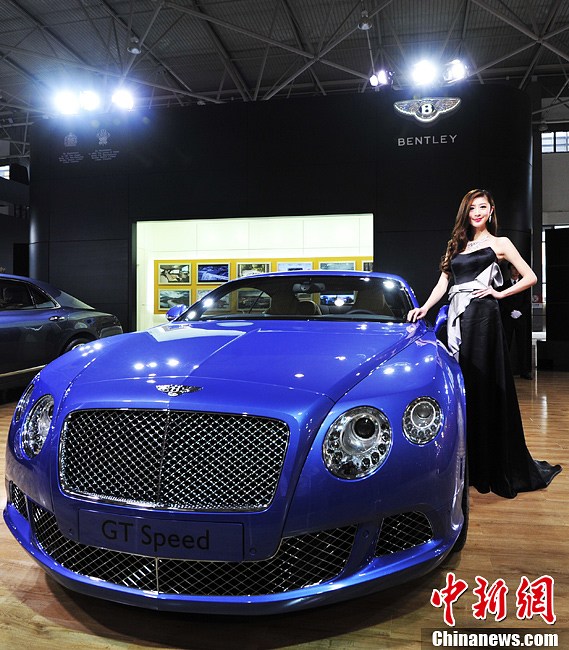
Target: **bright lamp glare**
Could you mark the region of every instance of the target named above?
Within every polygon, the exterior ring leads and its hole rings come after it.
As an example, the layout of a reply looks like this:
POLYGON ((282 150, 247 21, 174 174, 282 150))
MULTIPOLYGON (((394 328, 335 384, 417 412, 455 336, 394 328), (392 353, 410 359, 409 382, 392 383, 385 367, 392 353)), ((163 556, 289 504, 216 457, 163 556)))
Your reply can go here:
POLYGON ((128 91, 124 89, 119 89, 113 94, 112 101, 116 105, 120 108, 127 110, 131 110, 134 105, 134 100, 132 94, 128 91))
POLYGON ((467 68, 460 60, 456 59, 449 63, 446 67, 443 75, 444 81, 448 83, 452 83, 464 79, 467 75, 467 68))
POLYGON ((86 91, 82 91, 79 97, 80 104, 82 108, 89 111, 93 111, 98 109, 101 105, 101 101, 99 95, 93 91, 88 90, 86 91))
POLYGON ((77 113, 79 110, 79 99, 77 95, 71 91, 61 91, 54 96, 54 104, 57 111, 63 114, 69 115, 77 113))
POLYGON ((392 73, 391 73, 386 70, 382 69, 372 75, 369 80, 371 86, 375 87, 380 86, 385 86, 391 84, 392 73))
POLYGON ((377 73, 378 81, 380 85, 388 85, 391 83, 392 73, 389 72, 383 69, 377 73))
POLYGON ((418 85, 428 85, 434 82, 437 76, 437 70, 434 64, 426 60, 422 60, 413 66, 412 75, 413 82, 418 85))

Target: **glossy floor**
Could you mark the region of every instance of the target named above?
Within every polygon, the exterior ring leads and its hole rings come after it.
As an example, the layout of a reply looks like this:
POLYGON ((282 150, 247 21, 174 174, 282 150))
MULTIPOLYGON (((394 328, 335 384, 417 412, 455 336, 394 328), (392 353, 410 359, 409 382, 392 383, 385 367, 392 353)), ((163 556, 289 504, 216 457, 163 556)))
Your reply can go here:
MULTIPOLYGON (((157 613, 108 603, 68 592, 46 576, 13 539, 4 525, 0 525, 0 648, 8 650, 51 649, 95 650, 151 648, 265 650, 279 648, 291 648, 368 650, 382 648, 422 648, 421 635, 430 629, 448 630, 443 621, 443 610, 430 604, 433 589, 442 589, 450 572, 469 586, 453 607, 457 628, 476 628, 480 631, 517 627, 529 632, 540 630, 561 633, 560 648, 569 646, 569 373, 539 372, 533 381, 516 379, 529 448, 533 457, 564 465, 565 469, 547 490, 519 495, 515 500, 506 500, 493 495, 481 495, 471 489, 471 521, 468 541, 463 551, 447 560, 440 568, 427 576, 398 588, 341 604, 287 615, 256 618, 225 618, 157 613), (555 625, 549 627, 537 611, 540 603, 535 598, 533 618, 517 620, 516 592, 524 575, 531 583, 545 575, 553 577, 555 625), (502 578, 510 592, 506 595, 507 616, 498 623, 489 611, 485 621, 473 618, 472 605, 478 602, 474 592, 476 575, 486 579, 490 585, 502 578)), ((15 404, 11 401, 0 406, 0 450, 2 467, 7 429, 15 404)), ((2 505, 6 501, 2 481, 2 505)))

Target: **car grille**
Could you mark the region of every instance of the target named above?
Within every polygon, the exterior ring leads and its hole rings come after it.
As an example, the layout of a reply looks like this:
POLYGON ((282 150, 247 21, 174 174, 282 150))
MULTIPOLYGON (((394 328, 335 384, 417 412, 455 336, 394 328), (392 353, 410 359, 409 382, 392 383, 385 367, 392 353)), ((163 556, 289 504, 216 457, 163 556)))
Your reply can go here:
POLYGON ((425 514, 420 512, 407 512, 385 518, 382 523, 379 537, 376 545, 375 554, 376 557, 387 555, 414 547, 433 539, 433 531, 429 520, 425 514))
POLYGON ((123 409, 76 411, 67 416, 62 431, 60 446, 60 477, 62 488, 67 493, 94 499, 169 509, 223 511, 261 510, 269 506, 274 496, 288 445, 290 432, 285 422, 268 418, 240 415, 183 411, 123 409))
POLYGON ((89 546, 67 539, 61 534, 53 514, 34 503, 32 519, 34 532, 39 544, 49 556, 68 570, 107 582, 153 593, 194 596, 253 596, 273 594, 299 589, 331 580, 341 573, 349 558, 357 529, 353 526, 317 532, 294 537, 284 538, 277 553, 269 559, 252 562, 226 562, 164 559, 131 554, 89 546))
POLYGON ((9 501, 22 516, 26 519, 28 519, 28 514, 26 502, 26 497, 19 487, 14 483, 10 482, 9 487, 9 501))

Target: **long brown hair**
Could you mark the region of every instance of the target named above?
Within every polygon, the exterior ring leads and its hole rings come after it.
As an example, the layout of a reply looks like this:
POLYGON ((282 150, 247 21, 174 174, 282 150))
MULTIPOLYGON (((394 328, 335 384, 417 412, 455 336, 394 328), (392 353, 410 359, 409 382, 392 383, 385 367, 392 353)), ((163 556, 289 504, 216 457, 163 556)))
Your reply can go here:
POLYGON ((448 242, 445 254, 441 259, 440 270, 450 275, 451 268, 450 263, 451 259, 457 254, 465 250, 467 243, 472 240, 474 234, 474 230, 470 223, 469 216, 470 207, 474 199, 481 197, 485 197, 492 209, 491 218, 486 225, 488 231, 495 236, 498 230, 498 225, 494 199, 489 191, 481 189, 473 189, 464 196, 459 207, 450 240, 448 242))

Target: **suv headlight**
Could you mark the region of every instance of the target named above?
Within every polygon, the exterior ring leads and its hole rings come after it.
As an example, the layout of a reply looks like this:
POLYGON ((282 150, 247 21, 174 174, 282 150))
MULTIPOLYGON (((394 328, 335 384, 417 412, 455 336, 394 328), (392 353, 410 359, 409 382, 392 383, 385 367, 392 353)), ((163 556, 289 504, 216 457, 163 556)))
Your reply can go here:
POLYGON ((30 458, 35 457, 41 450, 47 437, 52 422, 54 406, 54 399, 51 395, 47 394, 39 398, 30 411, 23 424, 21 432, 21 441, 22 447, 26 455, 30 458))
POLYGON ((323 456, 326 467, 336 477, 346 479, 355 479, 365 477, 376 471, 384 463, 392 444, 392 432, 390 424, 384 413, 372 407, 364 406, 348 410, 336 419, 326 434, 323 444, 323 456))
POLYGON ((426 444, 435 438, 441 429, 443 424, 442 409, 436 400, 430 397, 424 396, 413 400, 407 407, 403 416, 403 432, 410 442, 420 445, 426 444))

